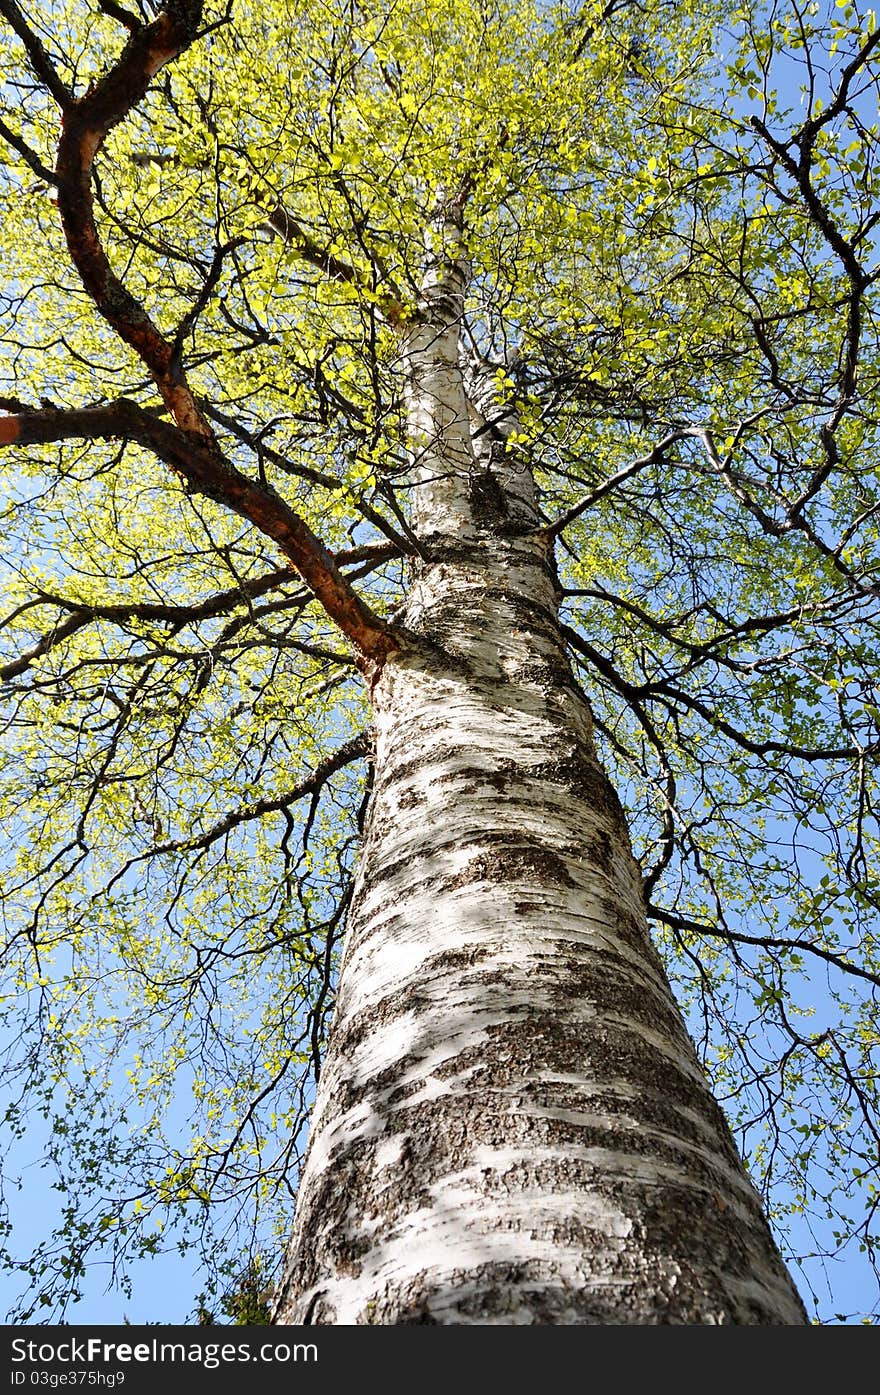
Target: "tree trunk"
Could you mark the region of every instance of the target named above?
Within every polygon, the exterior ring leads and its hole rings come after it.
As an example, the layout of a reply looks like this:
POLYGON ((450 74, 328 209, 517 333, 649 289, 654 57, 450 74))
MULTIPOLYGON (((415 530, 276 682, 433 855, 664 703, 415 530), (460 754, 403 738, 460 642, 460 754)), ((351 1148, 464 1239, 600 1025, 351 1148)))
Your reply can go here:
POLYGON ((412 519, 426 555, 415 568, 405 622, 411 643, 385 666, 374 688, 375 784, 348 927, 332 1037, 320 1084, 292 1239, 274 1316, 279 1323, 598 1324, 802 1324, 807 1318, 702 1071, 649 935, 623 811, 593 749, 589 706, 571 673, 558 623, 556 569, 537 515, 531 478, 502 447, 510 423, 484 388, 467 390, 457 334, 467 267, 454 259, 426 277, 421 314, 406 341, 415 489, 412 519))

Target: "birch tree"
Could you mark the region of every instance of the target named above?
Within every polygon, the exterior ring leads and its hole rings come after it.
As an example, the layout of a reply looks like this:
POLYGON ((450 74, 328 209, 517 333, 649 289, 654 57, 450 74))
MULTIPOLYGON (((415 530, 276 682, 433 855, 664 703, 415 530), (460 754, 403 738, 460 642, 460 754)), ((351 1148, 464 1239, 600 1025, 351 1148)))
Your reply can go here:
POLYGON ((4 208, 0 436, 5 484, 4 739, 7 1269, 19 1280, 23 1321, 70 1313, 93 1261, 124 1287, 132 1261, 174 1245, 201 1254, 207 1292, 271 1286, 271 1320, 297 1324, 792 1324, 821 1316, 837 1311, 817 1288, 822 1262, 856 1248, 872 1264, 877 1210, 877 543, 876 412, 877 26, 861 6, 571 3, 308 0, 267 4, 0 2, 4 208), (15 1249, 15 1162, 43 1144, 62 1202, 29 1254, 15 1249))

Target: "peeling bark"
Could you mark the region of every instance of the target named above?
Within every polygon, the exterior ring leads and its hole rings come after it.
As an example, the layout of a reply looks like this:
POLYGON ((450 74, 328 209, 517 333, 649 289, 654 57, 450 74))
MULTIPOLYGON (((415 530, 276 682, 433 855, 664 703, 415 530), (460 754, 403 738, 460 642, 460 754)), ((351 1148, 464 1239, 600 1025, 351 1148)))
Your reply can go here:
POLYGON ((540 526, 531 479, 503 449, 492 450, 486 395, 467 385, 457 347, 463 270, 452 263, 446 277, 428 275, 420 320, 409 332, 409 408, 418 485, 413 516, 424 554, 414 575, 405 621, 410 646, 389 658, 373 690, 376 733, 375 784, 349 921, 333 1031, 320 1085, 287 1265, 276 1301, 275 1322, 296 1324, 802 1324, 807 1318, 702 1070, 647 932, 640 883, 621 806, 595 756, 589 707, 571 672, 559 623, 552 543, 540 526))

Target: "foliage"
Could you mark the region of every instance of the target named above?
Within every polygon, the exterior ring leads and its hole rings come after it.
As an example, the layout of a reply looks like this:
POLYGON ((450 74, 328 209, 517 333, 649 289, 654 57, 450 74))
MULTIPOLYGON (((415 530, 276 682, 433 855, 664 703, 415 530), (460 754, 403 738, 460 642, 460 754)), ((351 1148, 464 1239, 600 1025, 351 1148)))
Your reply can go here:
MULTIPOLYGON (((565 590, 563 621, 647 878, 657 939, 713 1080, 792 1256, 876 1255, 878 941, 877 936, 878 564, 876 231, 879 221, 876 18, 859 4, 583 3, 310 0, 156 6, 63 0, 26 7, 0 0, 2 244, 0 426, 5 484, 3 879, 7 1206, 22 1168, 42 1156, 59 1192, 57 1222, 24 1258, 11 1237, 6 1265, 21 1278, 20 1321, 63 1315, 97 1258, 122 1285, 136 1256, 197 1245, 205 1263, 206 1309, 285 1234, 332 997, 336 958, 370 771, 364 645, 392 625, 406 596, 411 456, 403 419, 400 347, 444 200, 459 197, 471 267, 465 333, 519 416, 511 448, 535 471, 565 590), (117 100, 92 168, 95 228, 115 279, 88 262, 89 211, 76 187, 73 93, 93 113, 117 100), (106 85, 166 16, 186 34, 140 98, 106 85), (63 105, 68 144, 55 160, 63 105), (354 593, 369 605, 347 626, 354 593)), ((838 1312, 815 1262, 800 1269, 823 1319, 838 1312)))

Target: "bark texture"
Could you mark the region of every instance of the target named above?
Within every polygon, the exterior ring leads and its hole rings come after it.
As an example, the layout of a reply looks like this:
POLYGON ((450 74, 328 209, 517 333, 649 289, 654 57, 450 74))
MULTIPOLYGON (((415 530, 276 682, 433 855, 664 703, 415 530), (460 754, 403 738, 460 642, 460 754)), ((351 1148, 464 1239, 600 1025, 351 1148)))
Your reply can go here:
POLYGON ((426 554, 415 570, 405 622, 411 641, 387 661, 373 690, 376 737, 375 787, 349 923, 333 1035, 318 1094, 294 1231, 273 1320, 293 1324, 801 1324, 806 1316, 702 1071, 648 934, 637 867, 619 802, 595 756, 588 703, 572 677, 558 623, 555 570, 528 476, 502 447, 510 423, 484 375, 470 378, 461 363, 457 329, 466 269, 426 277, 422 314, 407 342, 414 471, 419 483, 412 515, 426 554))

